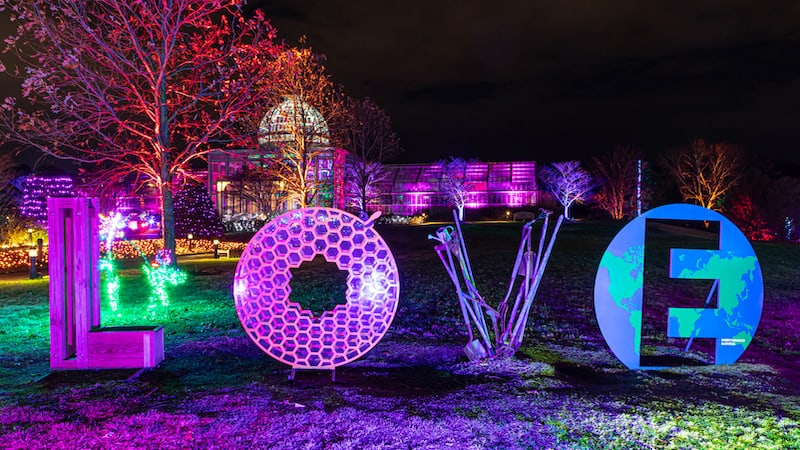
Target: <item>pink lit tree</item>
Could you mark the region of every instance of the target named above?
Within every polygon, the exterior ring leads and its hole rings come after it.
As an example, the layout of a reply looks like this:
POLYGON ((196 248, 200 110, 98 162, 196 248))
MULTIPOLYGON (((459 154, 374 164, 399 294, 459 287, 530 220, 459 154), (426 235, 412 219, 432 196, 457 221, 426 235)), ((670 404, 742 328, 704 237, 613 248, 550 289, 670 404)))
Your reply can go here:
POLYGON ((726 196, 736 185, 744 172, 744 154, 741 148, 728 143, 710 143, 700 139, 693 140, 689 147, 677 149, 665 154, 660 161, 662 165, 672 176, 683 199, 713 210, 722 210, 726 196))
POLYGON ((55 157, 88 166, 101 166, 108 181, 130 173, 139 173, 160 191, 165 248, 174 253, 175 245, 173 198, 173 180, 213 149, 254 144, 256 129, 244 126, 244 117, 263 108, 270 97, 275 70, 273 62, 281 46, 275 43, 275 31, 258 10, 246 18, 240 0, 95 0, 91 1, 45 0, 16 1, 0 0, 0 8, 5 8, 19 26, 7 42, 7 50, 17 54, 22 67, 3 67, 22 79, 22 97, 28 102, 20 107, 12 97, 3 102, 5 113, 0 119, 5 137, 55 157))
POLYGON ((581 167, 580 161, 575 160, 563 162, 555 162, 543 167, 540 173, 540 178, 548 189, 556 199, 564 208, 564 219, 570 219, 570 207, 574 204, 579 204, 583 203, 589 199, 591 192, 596 188, 596 183, 590 173, 581 167))
POLYGON ((462 158, 456 157, 450 157, 447 159, 441 160, 437 163, 441 170, 440 188, 450 203, 456 208, 459 220, 463 220, 464 214, 464 209, 467 195, 470 189, 470 184, 467 180, 466 171, 468 162, 462 158))
POLYGON ((755 203, 749 195, 745 194, 738 195, 730 202, 728 214, 730 218, 745 235, 748 239, 752 240, 765 241, 774 240, 776 233, 770 229, 767 221, 763 215, 761 210, 755 203))
POLYGON ((768 162, 766 166, 754 160, 750 168, 744 173, 734 189, 726 196, 725 209, 726 213, 748 238, 755 240, 765 240, 782 239, 793 240, 797 239, 796 229, 792 225, 800 220, 800 179, 792 174, 785 174, 781 167, 768 162))
POLYGON ((391 126, 391 121, 387 113, 370 98, 361 99, 347 98, 343 124, 340 128, 343 147, 349 150, 348 158, 345 163, 345 172, 346 194, 349 205, 357 208, 360 214, 366 213, 368 205, 380 195, 379 185, 388 175, 383 166, 386 161, 402 151, 398 139, 391 126))

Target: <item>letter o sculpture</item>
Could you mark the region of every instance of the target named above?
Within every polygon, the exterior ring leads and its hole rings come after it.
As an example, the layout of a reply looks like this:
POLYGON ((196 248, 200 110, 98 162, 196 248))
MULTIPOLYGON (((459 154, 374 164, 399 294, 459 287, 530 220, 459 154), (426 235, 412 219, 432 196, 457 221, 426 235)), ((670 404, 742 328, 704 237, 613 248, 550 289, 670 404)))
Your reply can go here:
POLYGON ((297 369, 332 369, 357 359, 379 342, 389 328, 398 307, 399 279, 394 257, 382 237, 367 223, 344 211, 320 207, 294 210, 274 218, 255 234, 244 250, 238 263, 233 284, 233 293, 238 316, 248 336, 268 355, 297 369), (317 254, 347 273, 346 303, 338 305, 318 316, 289 300, 292 268, 297 268, 305 261, 311 261, 317 254))

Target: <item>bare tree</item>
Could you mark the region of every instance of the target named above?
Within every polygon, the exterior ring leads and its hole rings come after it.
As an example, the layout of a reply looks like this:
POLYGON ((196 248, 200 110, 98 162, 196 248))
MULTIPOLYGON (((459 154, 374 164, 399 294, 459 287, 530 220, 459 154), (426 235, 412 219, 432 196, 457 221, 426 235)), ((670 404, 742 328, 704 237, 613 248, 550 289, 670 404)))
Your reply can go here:
POLYGON ((360 216, 365 217, 368 215, 368 206, 372 203, 377 200, 381 193, 380 184, 388 178, 390 173, 385 170, 383 165, 379 163, 360 159, 350 156, 345 163, 345 193, 348 205, 357 209, 360 216))
MULTIPOLYGON (((331 188, 333 182, 324 172, 332 169, 333 158, 328 123, 335 123, 344 110, 340 92, 336 89, 323 64, 324 56, 313 52, 311 48, 303 46, 285 51, 277 59, 280 75, 273 86, 275 106, 262 121, 260 140, 261 144, 275 149, 273 169, 289 207, 305 207, 317 200, 320 193, 331 188)), ((301 38, 301 45, 305 45, 305 40, 301 38)))
POLYGON ((278 181, 274 172, 267 167, 244 165, 242 170, 234 174, 230 178, 231 184, 227 191, 236 196, 242 201, 246 201, 254 206, 258 213, 267 214, 273 211, 277 207, 278 181))
POLYGON ((382 166, 386 161, 402 151, 397 137, 392 129, 389 115, 368 97, 362 100, 347 98, 346 109, 340 129, 342 144, 350 152, 345 166, 346 195, 350 204, 358 209, 360 213, 366 213, 368 204, 376 199, 380 194, 378 186, 388 175, 382 166))
POLYGON ((692 201, 703 207, 715 210, 722 210, 725 196, 738 182, 743 172, 744 166, 744 153, 739 147, 726 143, 708 143, 701 139, 693 140, 688 148, 674 150, 665 154, 660 162, 673 177, 684 200, 692 201))
POLYGON ((597 175, 598 187, 593 199, 597 206, 610 214, 613 219, 620 220, 631 213, 631 208, 635 200, 637 184, 637 161, 641 158, 639 150, 632 146, 615 146, 612 151, 600 157, 593 157, 594 170, 597 175))
POLYGON ((241 118, 266 104, 274 71, 271 61, 280 48, 274 41, 275 33, 258 10, 248 19, 241 8, 242 0, 96 0, 90 1, 52 0, 0 1, 0 7, 10 11, 18 32, 7 40, 9 50, 18 54, 24 68, 12 70, 23 79, 22 94, 31 104, 18 108, 14 99, 6 99, 2 126, 7 138, 53 156, 83 164, 104 164, 106 178, 114 179, 133 172, 143 175, 160 190, 165 248, 175 251, 172 180, 185 173, 191 162, 202 159, 215 148, 255 141, 255 131, 241 128, 241 118))
POLYGON ((584 203, 589 197, 596 184, 590 173, 582 168, 579 161, 574 160, 563 162, 555 162, 543 167, 540 173, 540 178, 555 198, 564 208, 564 215, 565 219, 570 219, 569 211, 571 206, 576 203, 579 204, 584 203))
POLYGON ((14 158, 10 151, 3 148, 0 152, 0 218, 7 216, 15 207, 19 193, 16 188, 12 183, 14 179, 21 175, 15 166, 14 162, 14 158))
POLYGON ((468 161, 458 157, 450 157, 447 159, 438 161, 437 163, 441 170, 440 188, 448 200, 457 210, 459 220, 463 220, 466 198, 471 186, 467 179, 466 172, 468 161))

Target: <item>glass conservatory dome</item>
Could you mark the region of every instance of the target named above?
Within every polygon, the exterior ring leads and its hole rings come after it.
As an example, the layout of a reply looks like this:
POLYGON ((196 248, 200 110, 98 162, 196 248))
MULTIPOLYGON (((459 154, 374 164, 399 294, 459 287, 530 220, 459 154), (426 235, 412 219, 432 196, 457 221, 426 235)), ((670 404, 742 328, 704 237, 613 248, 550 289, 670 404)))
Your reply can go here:
POLYGON ((286 96, 281 103, 267 112, 260 123, 259 130, 259 143, 262 145, 288 143, 293 141, 297 131, 304 133, 310 143, 322 146, 329 146, 329 132, 328 127, 323 117, 317 109, 301 100, 298 96, 286 96))

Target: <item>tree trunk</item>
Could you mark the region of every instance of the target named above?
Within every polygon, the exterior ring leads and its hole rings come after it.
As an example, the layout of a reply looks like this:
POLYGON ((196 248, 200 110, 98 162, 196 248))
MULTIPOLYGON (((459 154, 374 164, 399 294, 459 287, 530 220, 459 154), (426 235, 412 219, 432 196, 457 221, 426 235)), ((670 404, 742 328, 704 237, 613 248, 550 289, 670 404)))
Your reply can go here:
POLYGON ((162 206, 162 234, 164 241, 164 249, 169 251, 172 258, 172 266, 177 264, 175 227, 174 208, 173 195, 171 187, 171 180, 162 184, 161 188, 162 206))
POLYGON ((367 178, 366 177, 362 178, 360 195, 361 197, 359 202, 361 211, 358 213, 366 215, 368 214, 366 210, 368 198, 367 200, 367 185, 362 181, 367 178))
POLYGON ((164 248, 171 257, 171 265, 177 265, 177 260, 175 236, 175 225, 171 167, 172 163, 171 158, 169 124, 169 115, 167 99, 167 87, 166 82, 162 80, 159 86, 159 116, 157 132, 158 143, 161 150, 160 173, 161 183, 160 187, 162 204, 162 234, 164 242, 164 248))

